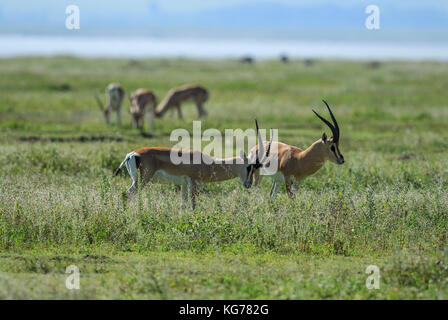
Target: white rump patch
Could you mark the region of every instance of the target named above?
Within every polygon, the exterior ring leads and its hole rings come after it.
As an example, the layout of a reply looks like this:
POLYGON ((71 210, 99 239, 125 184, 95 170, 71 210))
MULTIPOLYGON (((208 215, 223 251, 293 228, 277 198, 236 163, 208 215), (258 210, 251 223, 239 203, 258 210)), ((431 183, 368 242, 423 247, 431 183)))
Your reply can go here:
POLYGON ((120 166, 120 167, 124 164, 125 164, 129 174, 132 178, 133 182, 131 186, 128 190, 129 191, 136 185, 138 180, 137 173, 136 161, 135 157, 140 156, 139 154, 135 152, 131 152, 126 155, 125 159, 120 166))

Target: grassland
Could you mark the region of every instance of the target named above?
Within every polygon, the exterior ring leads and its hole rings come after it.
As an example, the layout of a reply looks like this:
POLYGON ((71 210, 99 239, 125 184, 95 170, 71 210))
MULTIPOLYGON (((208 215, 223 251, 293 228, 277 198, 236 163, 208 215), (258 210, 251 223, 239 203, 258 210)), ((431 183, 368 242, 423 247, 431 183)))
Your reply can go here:
POLYGON ((448 299, 448 150, 448 64, 433 62, 385 62, 376 67, 365 62, 319 61, 308 67, 300 60, 285 65, 275 61, 258 62, 254 65, 242 65, 236 61, 146 60, 85 60, 69 57, 0 59, 0 298, 51 299, 105 298, 292 299, 304 298, 355 299, 448 299), (124 126, 106 126, 93 98, 93 94, 102 94, 110 81, 119 81, 128 92, 140 87, 151 88, 160 99, 172 87, 187 83, 200 83, 210 89, 210 99, 206 106, 209 115, 202 128, 252 128, 255 115, 263 127, 279 128, 279 141, 305 147, 318 139, 325 129, 311 111, 313 107, 325 114, 321 99, 325 98, 333 106, 341 127, 340 149, 347 161, 342 167, 329 163, 299 186, 296 199, 289 199, 282 188, 275 202, 267 199, 271 182, 265 179, 261 187, 244 190, 236 180, 202 187, 195 212, 181 207, 180 193, 172 186, 152 185, 141 192, 135 201, 125 202, 123 191, 131 184, 125 172, 113 180, 110 175, 128 151, 141 146, 170 146, 169 133, 179 126, 190 131, 197 112, 192 104, 183 107, 185 120, 166 117, 156 122, 156 131, 150 137, 130 127, 130 117, 125 111, 124 126), (81 271, 81 290, 68 290, 65 286, 65 267, 76 264, 81 271), (380 290, 368 290, 365 285, 367 265, 377 265, 381 271, 380 290))

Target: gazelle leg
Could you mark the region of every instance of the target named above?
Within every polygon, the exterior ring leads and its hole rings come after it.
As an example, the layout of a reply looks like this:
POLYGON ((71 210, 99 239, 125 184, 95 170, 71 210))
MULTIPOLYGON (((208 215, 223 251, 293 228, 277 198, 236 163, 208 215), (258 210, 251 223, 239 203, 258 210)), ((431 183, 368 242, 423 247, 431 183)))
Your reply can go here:
POLYGON ((203 115, 202 112, 200 103, 197 101, 195 102, 198 112, 198 117, 201 118, 202 118, 203 115))
POLYGON ((178 116, 179 119, 183 119, 183 117, 180 105, 178 104, 176 105, 178 116))
POLYGON ((182 206, 186 206, 186 205, 188 201, 188 185, 183 185, 185 184, 181 185, 182 202, 182 206))
POLYGON ((142 132, 145 127, 145 114, 143 114, 140 118, 140 129, 142 132))
POLYGON ((207 115, 207 113, 205 109, 201 103, 197 103, 197 105, 199 116, 200 118, 208 116, 207 115))
POLYGON ((121 116, 120 109, 118 106, 117 111, 117 123, 120 127, 121 125, 121 116))
POLYGON ((149 118, 150 130, 153 132, 155 128, 154 121, 154 112, 155 111, 151 110, 149 112, 149 118))
MULTIPOLYGON (((131 154, 125 164, 129 174, 131 177, 133 181, 131 186, 127 191, 129 195, 131 195, 135 194, 138 190, 138 178, 137 173, 136 156, 133 154, 131 154)), ((153 176, 155 172, 152 170, 146 170, 144 171, 140 169, 140 187, 141 189, 150 181, 153 176)))
POLYGON ((197 189, 197 185, 195 181, 190 178, 188 180, 190 192, 191 201, 192 205, 192 209, 194 210, 196 205, 196 199, 197 189))
POLYGON ((287 193, 290 198, 296 197, 295 196, 295 194, 292 189, 292 183, 290 178, 286 178, 285 176, 285 184, 287 193))
POLYGON ((274 181, 270 192, 270 198, 273 199, 275 198, 278 188, 278 183, 275 179, 274 181))

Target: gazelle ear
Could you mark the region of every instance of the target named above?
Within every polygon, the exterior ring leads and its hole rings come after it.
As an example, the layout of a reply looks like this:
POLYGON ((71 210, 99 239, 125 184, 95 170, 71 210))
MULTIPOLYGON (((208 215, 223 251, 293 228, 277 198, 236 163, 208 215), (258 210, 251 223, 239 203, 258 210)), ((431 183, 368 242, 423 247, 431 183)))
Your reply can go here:
POLYGON ((325 143, 327 140, 327 136, 324 132, 322 136, 322 141, 325 143))
POLYGON ((240 157, 245 161, 247 161, 247 157, 244 151, 242 150, 240 150, 240 157))

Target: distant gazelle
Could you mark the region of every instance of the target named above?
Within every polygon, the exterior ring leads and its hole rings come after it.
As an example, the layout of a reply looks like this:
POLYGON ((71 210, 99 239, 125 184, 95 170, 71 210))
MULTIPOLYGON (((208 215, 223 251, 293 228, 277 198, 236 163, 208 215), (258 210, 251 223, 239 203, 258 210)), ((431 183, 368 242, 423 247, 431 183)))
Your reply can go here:
POLYGON ((196 104, 198 111, 199 118, 204 117, 208 114, 207 113, 203 105, 208 100, 209 94, 208 90, 203 87, 199 85, 185 85, 175 89, 171 89, 166 96, 159 105, 156 110, 156 116, 161 117, 169 110, 177 109, 178 117, 179 119, 183 118, 181 108, 182 104, 188 101, 192 101, 196 104))
MULTIPOLYGON (((337 164, 344 164, 344 158, 339 149, 339 144, 340 130, 337 122, 327 102, 323 101, 327 107, 333 123, 332 124, 313 110, 317 117, 320 119, 331 129, 333 136, 328 139, 324 132, 321 139, 315 142, 305 150, 293 146, 278 142, 273 142, 272 146, 279 152, 270 156, 277 158, 278 164, 278 170, 276 174, 269 176, 274 180, 270 194, 271 199, 275 197, 279 183, 284 182, 288 196, 293 197, 296 195, 292 190, 292 185, 293 181, 298 183, 307 177, 318 171, 324 164, 327 159, 337 164), (274 144, 277 144, 276 148, 274 144)), ((246 182, 249 185, 258 185, 261 180, 260 170, 261 165, 255 170, 251 170, 252 174, 246 182)), ((250 151, 249 158, 254 157, 251 155, 257 153, 259 144, 250 151)))
POLYGON ((117 124, 121 126, 121 105, 124 98, 125 92, 121 85, 117 83, 110 83, 106 89, 106 106, 105 109, 101 101, 98 96, 94 96, 105 118, 107 124, 110 124, 110 117, 112 112, 115 111, 117 114, 117 124))
POLYGON ((130 100, 130 112, 132 119, 132 123, 133 127, 139 128, 143 131, 144 125, 145 112, 149 115, 150 128, 152 130, 154 130, 154 125, 155 109, 157 104, 155 95, 153 94, 151 90, 145 89, 138 89, 131 95, 130 100))
MULTIPOLYGON (((143 147, 128 153, 123 161, 113 175, 116 176, 124 165, 125 165, 133 181, 127 193, 134 194, 138 189, 138 179, 141 182, 140 188, 149 182, 181 185, 182 197, 182 203, 185 204, 187 200, 187 195, 189 190, 193 210, 195 207, 195 202, 197 191, 197 183, 201 181, 205 183, 223 181, 238 177, 245 188, 251 187, 246 182, 253 168, 245 154, 241 149, 240 157, 220 159, 209 156, 199 151, 175 149, 163 147, 143 147), (189 160, 189 163, 173 163, 171 157, 172 153, 184 157, 189 160), (201 159, 199 164, 193 163, 194 159, 201 159), (137 170, 139 170, 140 179, 138 177, 137 170)), ((256 156, 256 164, 262 163, 269 155, 269 146, 265 154, 262 146, 256 156)), ((264 146, 261 135, 257 130, 259 145, 264 146)))

